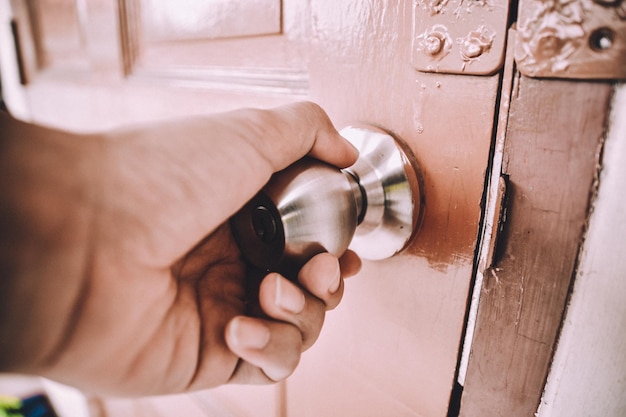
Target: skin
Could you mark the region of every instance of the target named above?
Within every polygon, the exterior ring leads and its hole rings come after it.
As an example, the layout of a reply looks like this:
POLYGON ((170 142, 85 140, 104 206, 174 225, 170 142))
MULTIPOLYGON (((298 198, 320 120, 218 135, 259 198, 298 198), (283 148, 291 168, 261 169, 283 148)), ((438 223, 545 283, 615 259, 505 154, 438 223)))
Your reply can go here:
POLYGON ((328 253, 315 256, 300 270, 295 283, 275 273, 260 275, 246 266, 229 230, 228 219, 267 182, 271 175, 307 155, 344 168, 356 161, 357 151, 339 135, 323 110, 313 103, 299 103, 273 110, 246 109, 222 114, 130 128, 103 134, 79 135, 18 122, 5 113, 0 114, 0 338, 0 371, 42 375, 93 393, 128 396, 169 393, 213 387, 228 383, 269 383, 282 380, 293 372, 302 354, 318 338, 326 311, 335 308, 343 295, 343 278, 357 273, 361 261, 350 251, 339 260, 328 253))

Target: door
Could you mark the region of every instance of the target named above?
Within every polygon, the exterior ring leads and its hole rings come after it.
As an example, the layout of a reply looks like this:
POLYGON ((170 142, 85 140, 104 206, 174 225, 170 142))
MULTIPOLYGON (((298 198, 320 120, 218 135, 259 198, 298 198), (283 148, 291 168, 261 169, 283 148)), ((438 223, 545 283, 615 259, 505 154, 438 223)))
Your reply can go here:
MULTIPOLYGON (((522 81, 513 68, 512 52, 506 53, 508 66, 503 70, 508 19, 508 3, 406 0, 367 2, 359 0, 269 0, 245 1, 67 0, 11 0, 22 86, 15 91, 14 103, 22 103, 21 112, 34 120, 77 130, 99 130, 128 123, 219 111, 245 106, 269 107, 301 99, 314 100, 324 107, 338 128, 358 121, 386 128, 404 139, 415 153, 424 175, 426 208, 422 229, 406 252, 386 261, 365 262, 361 273, 347 282, 343 303, 328 315, 319 342, 303 355, 299 368, 287 381, 270 387, 227 387, 179 396, 129 401, 108 399, 100 405, 113 416, 142 411, 151 415, 178 415, 183 408, 189 416, 446 416, 455 414, 466 365, 458 367, 468 317, 477 317, 468 306, 475 275, 494 271, 477 262, 494 255, 478 253, 482 222, 498 225, 494 207, 485 215, 486 202, 505 200, 491 184, 498 184, 512 96, 513 80, 539 95, 521 104, 517 131, 524 132, 524 113, 542 99, 535 81, 522 81)), ((499 313, 481 309, 475 341, 477 358, 468 368, 467 416, 487 394, 506 400, 506 387, 497 386, 494 367, 488 376, 493 386, 481 380, 480 367, 492 357, 507 360, 490 341, 490 315, 499 313)), ((561 291, 549 320, 552 326, 539 354, 547 364, 565 302, 561 291)), ((546 82, 564 104, 568 97, 559 95, 570 86, 546 82)), ((539 396, 543 381, 537 372, 530 386, 539 396)), ((608 86, 594 103, 605 111, 608 86)), ((494 308, 499 307, 495 293, 481 301, 494 308)), ((521 360, 510 374, 526 366, 521 360)))
POLYGON ((338 128, 357 121, 380 126, 401 136, 413 149, 424 174, 426 209, 423 225, 414 243, 401 255, 382 262, 366 262, 361 273, 348 281, 344 301, 337 310, 330 313, 318 343, 303 355, 299 368, 287 382, 271 388, 232 387, 180 397, 178 405, 191 400, 196 408, 227 409, 233 415, 301 416, 346 415, 445 416, 454 384, 481 216, 481 204, 492 138, 500 75, 446 75, 417 71, 413 58, 415 25, 427 14, 425 3, 405 1, 316 0, 311 2, 268 0, 237 3, 237 10, 228 9, 235 2, 126 0, 111 1, 49 0, 35 2, 12 0, 20 35, 25 101, 33 120, 73 129, 94 130, 127 123, 218 111, 243 106, 272 106, 300 99, 314 100, 324 107, 338 128), (248 399, 245 403, 235 401, 241 390, 248 399))

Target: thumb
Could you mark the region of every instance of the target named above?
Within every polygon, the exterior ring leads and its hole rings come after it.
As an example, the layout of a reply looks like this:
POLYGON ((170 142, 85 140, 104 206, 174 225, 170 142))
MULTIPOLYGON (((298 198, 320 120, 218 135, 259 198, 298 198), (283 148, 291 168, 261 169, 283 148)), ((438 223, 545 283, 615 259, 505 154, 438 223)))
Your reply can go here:
POLYGON ((310 102, 299 102, 270 110, 269 118, 274 120, 268 120, 266 127, 279 130, 281 134, 272 134, 264 139, 264 146, 259 150, 271 163, 277 172, 304 156, 308 155, 341 168, 352 165, 358 157, 358 152, 354 146, 339 134, 323 109, 317 104, 310 102))

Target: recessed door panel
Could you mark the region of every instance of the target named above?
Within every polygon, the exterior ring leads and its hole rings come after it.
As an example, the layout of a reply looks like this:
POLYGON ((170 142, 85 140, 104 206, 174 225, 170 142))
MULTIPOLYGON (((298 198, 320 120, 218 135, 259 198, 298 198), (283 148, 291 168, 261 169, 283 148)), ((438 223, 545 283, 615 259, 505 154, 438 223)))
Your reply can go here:
POLYGON ((281 30, 281 0, 259 0, 244 2, 235 2, 227 0, 195 0, 173 1, 141 0, 141 13, 142 27, 146 42, 153 43, 179 41, 279 34, 281 30))

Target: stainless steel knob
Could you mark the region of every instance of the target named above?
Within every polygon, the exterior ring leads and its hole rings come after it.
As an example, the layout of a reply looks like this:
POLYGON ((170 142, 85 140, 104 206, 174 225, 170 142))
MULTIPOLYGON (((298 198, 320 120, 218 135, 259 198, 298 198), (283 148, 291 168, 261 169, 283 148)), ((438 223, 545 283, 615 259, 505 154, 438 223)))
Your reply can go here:
POLYGON ((386 132, 375 128, 348 127, 339 132, 360 150, 360 157, 352 167, 342 170, 311 158, 305 158, 272 176, 266 186, 231 219, 232 231, 244 257, 257 268, 288 273, 296 271, 313 256, 324 251, 340 256, 349 248, 365 259, 383 259, 398 253, 408 245, 419 225, 423 211, 423 189, 416 160, 406 145, 386 132))

